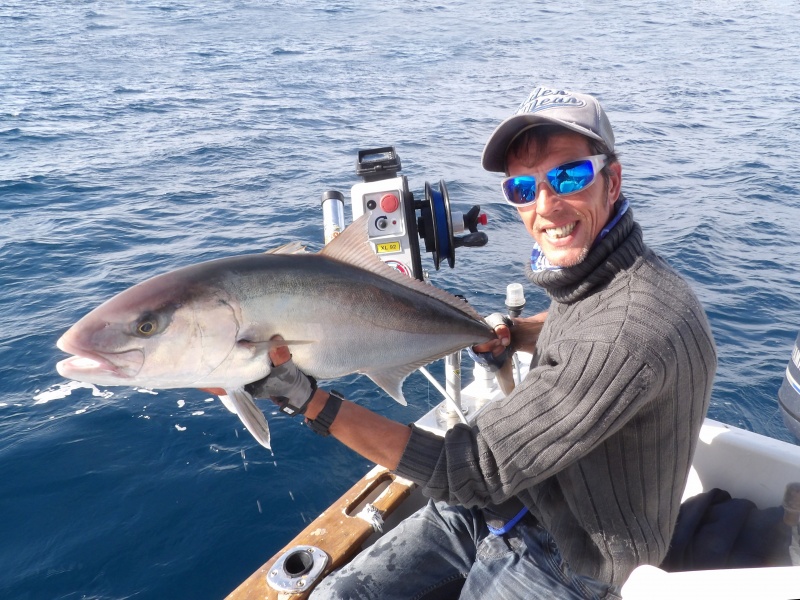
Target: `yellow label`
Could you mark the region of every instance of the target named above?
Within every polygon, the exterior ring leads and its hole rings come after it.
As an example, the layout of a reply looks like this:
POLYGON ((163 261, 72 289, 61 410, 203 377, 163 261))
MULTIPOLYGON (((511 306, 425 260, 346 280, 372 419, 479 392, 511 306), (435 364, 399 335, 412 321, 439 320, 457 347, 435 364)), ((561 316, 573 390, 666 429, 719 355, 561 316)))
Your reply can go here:
POLYGON ((402 249, 399 241, 393 241, 395 242, 380 243, 376 244, 377 253, 392 253, 401 252, 402 249))

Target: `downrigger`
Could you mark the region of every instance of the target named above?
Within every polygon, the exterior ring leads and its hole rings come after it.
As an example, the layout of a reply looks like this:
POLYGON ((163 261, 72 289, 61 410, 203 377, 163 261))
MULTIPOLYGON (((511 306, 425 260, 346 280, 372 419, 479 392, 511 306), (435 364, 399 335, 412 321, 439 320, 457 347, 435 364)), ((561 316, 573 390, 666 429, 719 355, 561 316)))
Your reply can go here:
MULTIPOLYGON (((424 281, 424 273, 421 262, 420 240, 424 241, 425 251, 432 254, 434 265, 437 270, 444 259, 452 269, 455 263, 455 249, 459 247, 478 247, 486 245, 488 238, 484 232, 478 230, 478 225, 486 225, 487 217, 476 204, 466 214, 451 210, 449 195, 444 181, 440 180, 437 188, 426 182, 424 188, 424 200, 415 200, 405 175, 400 175, 401 161, 392 145, 378 148, 359 150, 356 162, 356 174, 364 180, 350 188, 353 221, 367 212, 369 216, 368 235, 378 257, 393 268, 411 277, 424 281)), ((343 196, 339 191, 324 192, 322 201, 326 244, 344 228, 343 196)))

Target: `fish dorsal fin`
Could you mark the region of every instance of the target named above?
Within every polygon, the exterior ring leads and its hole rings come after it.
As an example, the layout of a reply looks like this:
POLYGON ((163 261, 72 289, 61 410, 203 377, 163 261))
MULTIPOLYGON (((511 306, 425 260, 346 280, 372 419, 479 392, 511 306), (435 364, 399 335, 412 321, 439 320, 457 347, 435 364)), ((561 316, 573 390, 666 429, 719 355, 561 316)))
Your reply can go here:
POLYGON ((293 241, 282 245, 265 251, 265 254, 301 254, 307 252, 305 245, 298 241, 293 241))
POLYGON ((478 320, 483 320, 481 316, 466 302, 441 289, 402 274, 381 261, 371 247, 368 237, 368 214, 364 214, 355 221, 321 250, 319 254, 363 269, 434 298, 478 320))

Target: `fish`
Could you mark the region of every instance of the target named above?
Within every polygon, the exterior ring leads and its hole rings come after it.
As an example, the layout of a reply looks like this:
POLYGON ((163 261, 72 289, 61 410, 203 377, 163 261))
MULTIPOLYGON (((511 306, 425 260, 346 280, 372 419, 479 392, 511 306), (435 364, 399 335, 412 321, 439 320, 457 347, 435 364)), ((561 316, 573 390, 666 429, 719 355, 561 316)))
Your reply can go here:
POLYGON ((228 257, 182 267, 153 277, 125 290, 86 314, 58 339, 57 347, 71 356, 57 363, 57 373, 68 379, 104 386, 126 386, 153 389, 198 388, 225 391, 219 398, 263 447, 271 449, 268 423, 245 386, 266 377, 270 371, 269 350, 280 344, 288 346, 297 368, 320 381, 357 373, 365 375, 399 403, 406 404, 402 389, 403 382, 414 370, 458 350, 495 339, 493 328, 465 301, 434 286, 399 273, 377 257, 367 238, 367 216, 363 215, 317 253, 302 253, 291 247, 275 252, 228 257))

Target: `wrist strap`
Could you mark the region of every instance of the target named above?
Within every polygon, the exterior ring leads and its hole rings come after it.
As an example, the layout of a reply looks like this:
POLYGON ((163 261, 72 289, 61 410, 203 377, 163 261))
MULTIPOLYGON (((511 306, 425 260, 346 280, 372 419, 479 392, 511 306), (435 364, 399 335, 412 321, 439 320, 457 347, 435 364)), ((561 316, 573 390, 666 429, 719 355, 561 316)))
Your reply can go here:
POLYGON ((324 437, 330 435, 329 429, 335 419, 344 398, 338 392, 331 390, 326 404, 314 420, 307 419, 306 423, 314 432, 324 437))
POLYGON ((500 313, 492 313, 484 319, 493 329, 501 325, 506 325, 509 329, 513 329, 514 325, 513 319, 507 315, 500 313))

